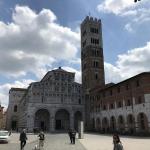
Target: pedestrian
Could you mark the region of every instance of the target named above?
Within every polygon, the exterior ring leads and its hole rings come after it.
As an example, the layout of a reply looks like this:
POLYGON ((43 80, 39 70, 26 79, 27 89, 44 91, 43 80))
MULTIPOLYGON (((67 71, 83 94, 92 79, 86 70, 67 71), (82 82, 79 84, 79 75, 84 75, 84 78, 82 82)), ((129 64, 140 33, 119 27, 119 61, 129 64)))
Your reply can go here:
POLYGON ((72 130, 71 135, 73 145, 74 144, 75 144, 76 131, 74 130, 72 130))
POLYGON ((118 134, 114 134, 113 137, 113 142, 114 146, 113 150, 123 150, 123 147, 118 134))
POLYGON ((23 150, 26 144, 27 137, 26 134, 26 130, 24 128, 23 130, 20 134, 20 144, 21 150, 23 150))
POLYGON ((38 134, 39 140, 39 146, 40 150, 44 145, 44 143, 45 137, 44 132, 41 131, 39 135, 38 134))
POLYGON ((72 130, 70 129, 68 132, 69 137, 70 139, 70 143, 73 144, 73 142, 71 134, 72 134, 72 130))

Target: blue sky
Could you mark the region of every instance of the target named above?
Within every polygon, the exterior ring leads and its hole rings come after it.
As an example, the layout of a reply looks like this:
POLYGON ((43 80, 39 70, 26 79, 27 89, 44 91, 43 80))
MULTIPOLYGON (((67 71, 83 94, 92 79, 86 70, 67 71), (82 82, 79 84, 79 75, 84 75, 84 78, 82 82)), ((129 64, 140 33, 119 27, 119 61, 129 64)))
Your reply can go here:
POLYGON ((0 77, 0 100, 3 106, 8 106, 8 92, 11 87, 27 87, 30 82, 35 81, 39 81, 47 71, 62 66, 65 70, 76 72, 76 81, 81 83, 80 56, 80 24, 86 16, 90 14, 91 16, 99 18, 102 20, 103 30, 104 57, 105 61, 105 70, 106 82, 118 82, 142 72, 150 70, 149 61, 150 63, 150 30, 149 26, 150 22, 150 0, 142 0, 141 2, 135 3, 131 0, 86 0, 28 0, 0 0, 0 77))

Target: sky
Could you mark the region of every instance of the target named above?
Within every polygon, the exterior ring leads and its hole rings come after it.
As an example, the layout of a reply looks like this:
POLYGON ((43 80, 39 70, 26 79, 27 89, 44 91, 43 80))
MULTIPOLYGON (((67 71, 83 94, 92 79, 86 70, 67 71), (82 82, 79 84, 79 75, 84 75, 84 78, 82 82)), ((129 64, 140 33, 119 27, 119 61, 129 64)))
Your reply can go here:
POLYGON ((142 72, 150 72, 150 26, 149 28, 150 20, 150 0, 142 0, 134 4, 134 0, 56 0, 0 0, 0 101, 2 106, 7 107, 8 103, 9 91, 11 87, 27 88, 30 83, 36 81, 40 81, 46 72, 59 67, 59 66, 68 71, 75 72, 76 74, 75 81, 81 83, 81 64, 80 55, 81 51, 80 44, 80 25, 84 18, 88 15, 101 19, 102 23, 103 43, 104 56, 105 78, 106 83, 112 82, 116 83, 124 80, 142 72))

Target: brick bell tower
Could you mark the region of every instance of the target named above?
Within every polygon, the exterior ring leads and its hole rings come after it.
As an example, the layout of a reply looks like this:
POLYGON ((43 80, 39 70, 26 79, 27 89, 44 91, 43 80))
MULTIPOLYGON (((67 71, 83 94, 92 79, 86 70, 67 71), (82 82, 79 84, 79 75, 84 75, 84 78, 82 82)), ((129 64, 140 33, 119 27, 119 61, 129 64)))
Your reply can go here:
POLYGON ((103 50, 102 33, 102 29, 101 20, 99 20, 96 18, 91 17, 87 16, 81 24, 81 57, 82 77, 82 85, 84 94, 85 104, 85 129, 90 131, 91 127, 90 111, 90 107, 89 90, 98 86, 105 86, 104 66, 103 50))
POLYGON ((87 16, 84 20, 81 25, 81 53, 82 71, 82 84, 85 91, 87 91, 97 86, 103 86, 105 85, 104 68, 103 48, 102 37, 102 29, 101 20, 99 20, 95 18, 87 16))

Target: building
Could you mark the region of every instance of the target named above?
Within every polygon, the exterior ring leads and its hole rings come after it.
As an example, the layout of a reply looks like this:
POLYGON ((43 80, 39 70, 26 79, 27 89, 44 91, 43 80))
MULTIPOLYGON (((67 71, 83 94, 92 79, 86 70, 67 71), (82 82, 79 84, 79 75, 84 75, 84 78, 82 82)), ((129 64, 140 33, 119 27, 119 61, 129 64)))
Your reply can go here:
POLYGON ((126 80, 116 84, 113 83, 105 84, 104 65, 103 51, 102 34, 102 28, 101 21, 95 18, 87 16, 81 25, 81 51, 82 73, 82 82, 84 95, 85 99, 86 129, 89 130, 93 130, 105 133, 110 132, 130 133, 150 133, 150 72, 145 72, 130 78, 126 80))
POLYGON ((3 129, 7 128, 6 127, 6 112, 4 110, 4 106, 3 108, 0 104, 0 130, 3 129))
POLYGON ((15 130, 19 129, 18 128, 19 116, 18 108, 19 110, 19 104, 27 90, 28 89, 18 88, 11 88, 9 92, 9 103, 7 111, 6 124, 7 129, 12 130, 10 129, 15 130))
POLYGON ((9 93, 9 103, 7 121, 7 128, 18 129, 26 128, 30 131, 37 129, 41 129, 47 131, 66 130, 70 128, 78 129, 78 121, 84 120, 85 124, 85 130, 92 130, 104 133, 108 132, 133 133, 139 133, 150 134, 150 72, 144 72, 135 76, 120 82, 116 84, 114 83, 105 84, 104 63, 102 32, 102 25, 101 20, 87 16, 81 24, 81 58, 82 80, 82 85, 74 81, 75 73, 65 71, 60 66, 59 68, 48 72, 41 81, 32 83, 30 85, 27 89, 12 88, 9 93))
POLYGON ((82 98, 82 89, 81 84, 74 82, 75 77, 75 73, 68 72, 59 67, 59 68, 48 72, 43 78, 40 82, 35 82, 30 84, 30 86, 26 89, 16 89, 12 88, 9 93, 10 97, 9 102, 8 112, 9 116, 8 123, 8 129, 12 128, 13 129, 19 129, 26 128, 29 132, 33 132, 33 130, 43 130, 49 132, 53 132, 57 130, 68 130, 69 128, 73 128, 78 129, 78 121, 84 120, 84 102, 82 98), (18 96, 15 98, 13 97, 18 96))

